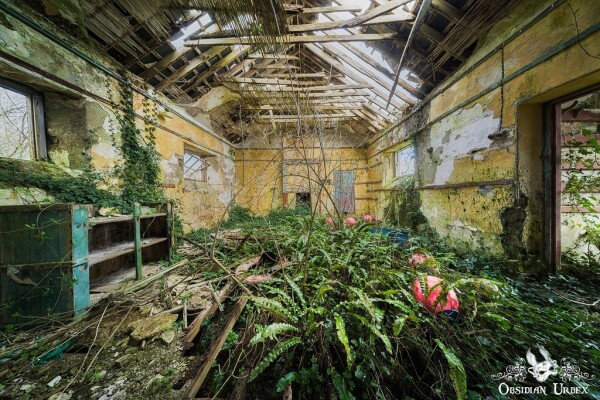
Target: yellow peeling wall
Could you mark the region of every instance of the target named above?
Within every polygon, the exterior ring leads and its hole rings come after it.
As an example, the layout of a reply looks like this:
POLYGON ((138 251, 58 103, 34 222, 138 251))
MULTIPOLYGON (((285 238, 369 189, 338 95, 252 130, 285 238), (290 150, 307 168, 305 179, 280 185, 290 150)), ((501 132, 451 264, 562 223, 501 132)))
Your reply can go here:
POLYGON ((288 182, 307 185, 307 180, 311 181, 312 204, 321 213, 334 212, 333 201, 333 171, 355 171, 355 180, 354 184, 356 204, 355 214, 360 215, 369 212, 369 200, 367 190, 368 178, 366 156, 366 148, 336 147, 329 143, 323 152, 316 141, 306 140, 303 144, 293 139, 287 139, 284 146, 277 149, 270 148, 236 149, 236 166, 237 192, 236 203, 257 213, 264 214, 278 207, 295 207, 295 192, 283 194, 283 167, 285 163, 289 175, 288 182), (304 160, 309 160, 310 169, 307 169, 304 160), (295 164, 295 160, 301 163, 295 164), (318 182, 324 182, 323 186, 318 182))
POLYGON ((457 247, 481 249, 493 254, 522 254, 526 252, 541 253, 543 244, 542 157, 542 103, 600 83, 600 2, 584 0, 555 1, 523 0, 480 41, 477 49, 461 69, 433 92, 423 105, 396 127, 371 143, 369 147, 369 180, 374 182, 370 188, 373 197, 377 197, 376 210, 380 216, 386 204, 386 191, 390 190, 382 178, 394 166, 389 161, 393 147, 408 140, 414 140, 417 153, 417 185, 420 189, 422 205, 421 210, 433 228, 457 247))
MULTIPOLYGON (((46 121, 49 161, 73 173, 78 170, 91 167, 106 177, 110 183, 115 183, 111 169, 120 162, 119 146, 120 140, 111 99, 116 102, 119 91, 118 81, 99 66, 104 66, 115 72, 120 68, 115 62, 89 45, 72 43, 73 49, 67 49, 13 17, 0 11, 0 76, 25 84, 43 93, 45 100, 46 121), (72 50, 85 52, 100 65, 93 65, 72 50)), ((160 124, 156 132, 158 150, 161 155, 162 183, 168 196, 175 201, 186 230, 212 225, 222 216, 233 197, 235 174, 232 146, 229 142, 211 133, 210 129, 165 98, 155 93, 148 93, 158 99, 157 105, 161 115, 160 124), (205 156, 208 164, 208 183, 186 183, 183 178, 183 158, 185 148, 205 156)), ((9 187, 0 183, 0 205, 46 202, 54 201, 52 195, 39 191, 9 187)), ((142 95, 136 93, 134 104, 138 117, 138 127, 143 130, 144 124, 143 118, 142 95)), ((47 32, 60 36, 64 34, 39 16, 35 20, 47 32)), ((32 11, 22 11, 29 18, 33 17, 32 11)), ((30 161, 37 164, 43 161, 30 161)))

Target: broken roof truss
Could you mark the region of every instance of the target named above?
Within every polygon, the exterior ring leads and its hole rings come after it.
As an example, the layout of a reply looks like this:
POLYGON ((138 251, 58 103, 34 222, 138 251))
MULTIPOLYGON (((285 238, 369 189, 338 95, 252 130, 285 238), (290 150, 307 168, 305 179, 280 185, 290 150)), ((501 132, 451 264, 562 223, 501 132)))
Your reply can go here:
MULTIPOLYGON (((107 52, 133 72, 178 103, 191 104, 216 86, 223 85, 242 94, 244 111, 250 113, 258 123, 287 123, 299 118, 325 118, 331 120, 360 120, 373 134, 396 120, 405 108, 419 101, 437 84, 457 69, 473 49, 483 29, 506 13, 517 0, 305 0, 300 4, 289 4, 280 0, 267 1, 277 6, 271 22, 266 15, 258 25, 247 29, 225 18, 220 8, 247 5, 241 0, 162 0, 158 2, 150 0, 81 0, 88 30, 107 52), (256 33, 259 29, 270 30, 270 47, 263 44, 256 33), (425 2, 424 19, 415 25, 416 16, 425 2), (401 58, 401 71, 396 71, 401 58)), ((244 14, 245 21, 253 20, 244 14)))

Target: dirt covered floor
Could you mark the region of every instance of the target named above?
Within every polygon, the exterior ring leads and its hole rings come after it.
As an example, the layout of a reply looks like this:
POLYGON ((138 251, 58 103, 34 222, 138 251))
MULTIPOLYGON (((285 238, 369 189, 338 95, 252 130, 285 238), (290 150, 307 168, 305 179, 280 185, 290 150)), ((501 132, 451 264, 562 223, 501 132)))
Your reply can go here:
POLYGON ((277 211, 265 218, 253 216, 242 209, 234 209, 219 231, 197 231, 181 239, 177 259, 169 265, 153 266, 153 273, 141 282, 123 281, 77 321, 49 321, 24 329, 5 327, 0 338, 0 399, 178 399, 182 398, 265 399, 479 399, 499 397, 499 385, 508 366, 530 367, 526 360, 529 348, 540 360, 542 347, 557 364, 556 373, 542 384, 527 372, 517 385, 532 388, 544 385, 551 394, 552 384, 560 382, 598 397, 600 369, 599 277, 587 271, 584 280, 572 275, 541 276, 520 273, 533 267, 523 262, 490 259, 452 252, 431 234, 395 231, 387 235, 386 226, 360 219, 356 224, 345 224, 345 220, 291 211, 277 211), (565 364, 581 368, 579 376, 565 375, 565 364))

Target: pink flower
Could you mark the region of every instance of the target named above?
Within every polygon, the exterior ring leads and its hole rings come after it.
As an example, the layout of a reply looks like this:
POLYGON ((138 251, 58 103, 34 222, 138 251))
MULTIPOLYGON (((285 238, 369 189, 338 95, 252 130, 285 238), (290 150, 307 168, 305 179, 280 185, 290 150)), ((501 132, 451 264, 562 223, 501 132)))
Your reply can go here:
POLYGON ((453 310, 458 311, 459 309, 459 300, 453 289, 447 292, 446 301, 442 300, 438 302, 434 310, 434 305, 436 302, 443 289, 441 283, 443 279, 433 276, 427 275, 426 278, 427 290, 428 294, 426 298, 422 290, 420 280, 416 279, 413 286, 413 292, 416 300, 425 306, 425 308, 431 312, 436 313, 453 310))
POLYGON ((350 227, 356 225, 356 221, 355 218, 351 217, 350 217, 346 219, 346 225, 350 227))
POLYGON ((424 264, 427 262, 427 256, 424 255, 420 253, 413 253, 409 260, 409 264, 414 267, 424 264))
POLYGON ((325 221, 327 225, 332 226, 334 225, 334 219, 330 216, 329 216, 325 218, 325 221))
POLYGON ((374 218, 372 215, 368 214, 363 216, 363 220, 367 222, 373 222, 374 218))

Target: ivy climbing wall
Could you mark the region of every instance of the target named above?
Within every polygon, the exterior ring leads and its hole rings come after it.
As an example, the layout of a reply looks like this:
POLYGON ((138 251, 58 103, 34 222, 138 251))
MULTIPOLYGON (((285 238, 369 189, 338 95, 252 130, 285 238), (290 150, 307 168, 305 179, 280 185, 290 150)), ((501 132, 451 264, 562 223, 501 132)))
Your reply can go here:
POLYGON ((0 11, 0 77, 26 85, 44 95, 46 134, 48 153, 47 160, 23 161, 4 159, 0 161, 0 205, 58 202, 92 203, 127 211, 133 201, 153 201, 174 200, 187 230, 210 225, 220 218, 232 198, 235 171, 231 143, 212 132, 210 125, 189 114, 133 77, 120 74, 120 68, 89 41, 77 41, 31 10, 23 10, 23 14, 35 23, 35 27, 0 11), (186 149, 202 155, 208 164, 207 181, 190 188, 183 176, 183 157, 186 149))

